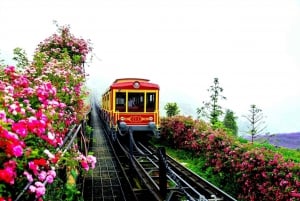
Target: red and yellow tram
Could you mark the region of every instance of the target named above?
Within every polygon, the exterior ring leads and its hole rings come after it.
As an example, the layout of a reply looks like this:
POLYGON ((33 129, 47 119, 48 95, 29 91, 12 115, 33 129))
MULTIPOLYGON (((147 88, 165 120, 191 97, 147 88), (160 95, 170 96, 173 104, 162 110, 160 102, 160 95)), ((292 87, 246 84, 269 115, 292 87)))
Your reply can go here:
POLYGON ((100 106, 102 118, 108 123, 113 132, 116 131, 122 134, 128 133, 129 128, 132 132, 139 131, 146 132, 150 132, 156 135, 160 134, 159 133, 159 126, 160 122, 159 111, 159 84, 151 83, 148 79, 136 78, 120 78, 122 79, 117 79, 113 82, 102 96, 101 104, 100 106))

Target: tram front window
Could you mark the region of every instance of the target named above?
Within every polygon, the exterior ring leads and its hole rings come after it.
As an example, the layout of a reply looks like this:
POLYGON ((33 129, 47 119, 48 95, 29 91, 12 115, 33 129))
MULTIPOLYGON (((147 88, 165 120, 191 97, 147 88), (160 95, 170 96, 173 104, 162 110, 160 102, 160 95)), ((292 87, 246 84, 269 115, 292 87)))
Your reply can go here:
POLYGON ((128 93, 128 112, 143 112, 144 110, 144 93, 128 93))

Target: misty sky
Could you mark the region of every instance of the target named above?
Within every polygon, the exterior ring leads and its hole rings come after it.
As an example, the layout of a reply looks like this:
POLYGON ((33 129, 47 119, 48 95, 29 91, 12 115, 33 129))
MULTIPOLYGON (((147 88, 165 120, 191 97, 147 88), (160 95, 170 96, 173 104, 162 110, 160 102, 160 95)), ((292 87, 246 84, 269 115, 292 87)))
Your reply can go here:
POLYGON ((143 77, 160 84, 161 90, 162 114, 164 114, 163 105, 168 102, 177 102, 183 115, 196 115, 196 108, 201 106, 202 101, 209 101, 208 87, 213 84, 213 80, 216 76, 224 90, 223 94, 228 99, 222 103, 223 108, 234 110, 240 122, 245 120, 240 116, 247 114, 251 104, 256 104, 266 116, 267 127, 266 131, 271 133, 300 131, 300 90, 299 86, 300 58, 300 0, 153 0, 149 1, 141 0, 88 0, 84 1, 72 0, 0 0, 0 20, 1 28, 0 47, 1 57, 8 61, 12 56, 13 47, 22 47, 31 58, 38 43, 57 31, 53 21, 57 21, 59 25, 70 25, 72 33, 76 36, 91 40, 94 48, 94 57, 87 70, 90 74, 89 85, 100 95, 115 78, 128 77, 143 77))

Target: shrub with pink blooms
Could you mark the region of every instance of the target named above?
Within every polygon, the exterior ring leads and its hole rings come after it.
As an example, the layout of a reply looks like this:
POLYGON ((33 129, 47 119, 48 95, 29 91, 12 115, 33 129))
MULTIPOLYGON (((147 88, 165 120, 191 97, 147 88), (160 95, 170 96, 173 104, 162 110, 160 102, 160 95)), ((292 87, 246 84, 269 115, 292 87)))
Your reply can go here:
POLYGON ((57 169, 63 168, 67 165, 71 165, 87 171, 91 168, 95 168, 96 158, 91 155, 85 155, 79 151, 76 144, 69 150, 65 153, 58 151, 71 126, 78 124, 83 121, 88 111, 89 107, 83 100, 89 95, 84 88, 85 76, 83 64, 85 62, 87 55, 91 50, 89 43, 82 39, 78 39, 71 34, 68 26, 59 27, 59 34, 55 34, 39 44, 34 57, 34 61, 19 72, 14 66, 6 66, 1 67, 0 76, 0 200, 15 200, 28 183, 29 185, 22 200, 29 200, 33 199, 42 200, 47 191, 47 184, 50 185, 57 179, 57 169))
POLYGON ((65 54, 69 56, 73 65, 75 66, 79 65, 80 66, 86 61, 88 53, 92 52, 92 50, 89 39, 88 41, 81 38, 76 37, 70 33, 70 27, 68 26, 64 26, 62 27, 58 27, 59 31, 59 33, 58 34, 54 34, 46 39, 38 45, 37 50, 37 52, 42 52, 47 55, 46 60, 47 62, 51 60, 51 59, 64 60, 65 58, 65 54))
POLYGON ((184 149, 192 152, 196 156, 205 160, 205 167, 200 167, 202 171, 207 171, 211 174, 218 175, 217 184, 219 187, 240 200, 254 201, 258 200, 265 201, 295 201, 300 199, 300 164, 289 160, 285 160, 282 155, 264 147, 257 147, 250 143, 242 143, 235 137, 229 135, 221 130, 214 130, 204 123, 197 120, 193 120, 189 117, 175 117, 162 119, 161 130, 161 137, 170 143, 169 144, 177 149, 184 149))

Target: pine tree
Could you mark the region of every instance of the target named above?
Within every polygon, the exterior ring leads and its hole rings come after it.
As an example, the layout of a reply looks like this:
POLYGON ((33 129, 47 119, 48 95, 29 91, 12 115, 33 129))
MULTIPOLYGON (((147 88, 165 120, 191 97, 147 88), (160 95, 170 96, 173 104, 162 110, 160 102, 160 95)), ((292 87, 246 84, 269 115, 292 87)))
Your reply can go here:
POLYGON ((251 104, 253 105, 250 105, 249 114, 244 116, 248 121, 250 125, 248 127, 249 130, 246 132, 251 135, 251 142, 253 143, 255 137, 261 133, 266 128, 264 119, 265 117, 262 112, 262 110, 258 108, 255 104, 251 104))
POLYGON ((217 126, 219 122, 220 124, 219 118, 223 113, 222 107, 219 104, 219 100, 226 99, 226 97, 220 94, 223 92, 223 88, 219 86, 219 82, 218 78, 214 78, 214 83, 207 91, 211 93, 210 98, 210 102, 203 102, 203 106, 197 109, 198 118, 201 117, 208 119, 213 126, 217 126))

